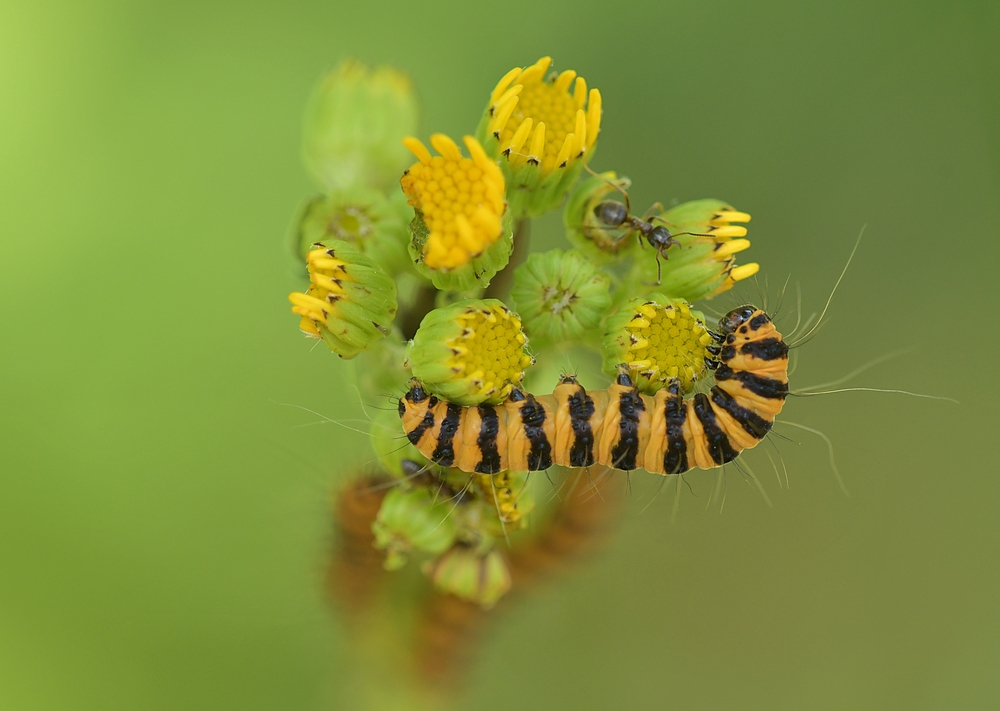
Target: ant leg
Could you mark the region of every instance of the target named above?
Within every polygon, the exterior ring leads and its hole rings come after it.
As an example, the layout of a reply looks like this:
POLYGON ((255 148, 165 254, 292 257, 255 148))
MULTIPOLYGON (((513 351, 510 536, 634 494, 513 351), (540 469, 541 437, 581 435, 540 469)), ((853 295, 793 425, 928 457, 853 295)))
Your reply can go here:
POLYGON ((664 211, 664 205, 660 202, 655 202, 646 212, 642 219, 644 222, 650 222, 653 220, 658 220, 667 224, 666 221, 659 217, 658 214, 664 211))
POLYGON ((656 285, 660 286, 662 279, 662 266, 660 260, 661 251, 657 249, 656 254, 656 260, 658 273, 657 278, 656 285))
MULTIPOLYGON (((621 193, 624 198, 627 213, 631 215, 631 212, 629 196, 626 190, 604 176, 594 171, 590 166, 585 163, 584 168, 594 176, 599 178, 611 187, 621 193)), ((630 184, 627 178, 621 178, 622 181, 630 184)))

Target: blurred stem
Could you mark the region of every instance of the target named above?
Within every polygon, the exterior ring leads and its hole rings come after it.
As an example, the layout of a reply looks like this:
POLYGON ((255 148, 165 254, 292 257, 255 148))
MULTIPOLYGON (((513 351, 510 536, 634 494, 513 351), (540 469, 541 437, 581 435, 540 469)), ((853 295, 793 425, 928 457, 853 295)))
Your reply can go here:
POLYGON ((419 286, 412 303, 406 308, 400 319, 400 326, 405 340, 412 339, 424 317, 428 313, 435 308, 435 303, 437 291, 430 283, 419 286))
POLYGON ((527 257, 530 247, 531 218, 520 218, 516 224, 513 237, 513 244, 511 257, 505 268, 497 273, 485 291, 484 297, 501 299, 508 294, 513 283, 513 272, 527 257))

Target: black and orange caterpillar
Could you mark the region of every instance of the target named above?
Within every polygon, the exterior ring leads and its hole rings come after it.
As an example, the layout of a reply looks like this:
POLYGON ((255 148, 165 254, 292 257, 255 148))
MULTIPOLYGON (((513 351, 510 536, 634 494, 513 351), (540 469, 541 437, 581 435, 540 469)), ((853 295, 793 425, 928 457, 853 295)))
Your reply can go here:
POLYGON ((430 396, 415 379, 397 407, 408 439, 429 460, 470 473, 491 474, 505 470, 522 471, 546 470, 553 465, 584 467, 598 464, 626 471, 641 468, 655 474, 680 474, 693 468, 712 469, 734 460, 743 450, 754 447, 768 434, 788 395, 788 347, 767 314, 753 306, 743 306, 729 312, 720 321, 707 365, 714 370, 716 383, 709 394, 698 393, 685 400, 679 380, 673 379, 653 397, 638 393, 625 367, 620 367, 616 382, 604 391, 587 392, 572 376, 564 376, 551 395, 537 396, 515 389, 504 404, 465 407, 430 396))

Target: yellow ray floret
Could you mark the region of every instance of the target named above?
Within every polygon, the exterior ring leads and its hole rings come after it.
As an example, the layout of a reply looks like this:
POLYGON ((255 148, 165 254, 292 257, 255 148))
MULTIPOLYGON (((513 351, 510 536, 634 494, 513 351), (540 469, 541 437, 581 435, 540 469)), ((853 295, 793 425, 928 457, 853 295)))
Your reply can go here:
POLYGON ((551 57, 544 57, 526 69, 515 68, 503 77, 491 94, 487 130, 499 143, 499 150, 515 168, 530 163, 540 166, 543 176, 558 167, 564 167, 584 157, 592 148, 600 131, 601 111, 601 95, 597 89, 591 89, 588 96, 586 81, 570 69, 547 79, 545 75, 551 63, 551 57))
POLYGON ((337 311, 337 302, 344 296, 343 281, 353 281, 347 274, 345 261, 330 257, 328 249, 320 248, 309 252, 307 256, 307 265, 310 277, 310 283, 306 293, 294 292, 288 296, 293 305, 292 310, 294 314, 301 316, 300 329, 308 337, 320 338, 320 327, 325 324, 329 315, 337 311))
POLYGON ((726 277, 713 294, 719 294, 733 287, 735 283, 755 275, 759 270, 759 264, 755 262, 735 266, 735 254, 750 248, 750 241, 744 238, 748 231, 743 225, 733 225, 732 222, 748 222, 752 219, 749 214, 728 208, 724 208, 715 213, 710 220, 708 233, 717 238, 713 258, 726 263, 726 277))
POLYGON ((426 266, 436 270, 450 270, 465 265, 499 239, 502 233, 502 219, 505 209, 505 182, 501 170, 486 154, 476 139, 467 135, 463 140, 472 158, 464 157, 455 142, 445 134, 433 134, 430 143, 439 154, 434 157, 422 142, 412 137, 404 138, 404 145, 418 158, 418 162, 405 172, 400 182, 409 204, 422 213, 422 218, 429 232, 424 249, 423 259, 426 266))

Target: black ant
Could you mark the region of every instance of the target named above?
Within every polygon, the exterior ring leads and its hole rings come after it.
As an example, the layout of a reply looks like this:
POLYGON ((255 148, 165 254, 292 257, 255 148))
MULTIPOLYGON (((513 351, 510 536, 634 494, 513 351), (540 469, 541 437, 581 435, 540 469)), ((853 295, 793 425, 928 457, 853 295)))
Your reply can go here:
POLYGON ((689 232, 671 233, 668 228, 662 225, 653 225, 652 221, 657 220, 666 224, 670 224, 654 213, 663 212, 663 205, 657 201, 641 219, 632 215, 628 193, 622 187, 599 175, 587 166, 588 171, 597 176, 622 193, 626 204, 615 201, 602 201, 594 207, 593 213, 599 221, 610 228, 619 228, 627 225, 629 231, 621 238, 626 239, 633 231, 640 233, 641 239, 645 239, 656 252, 656 258, 658 274, 656 284, 660 285, 662 278, 662 269, 660 258, 667 259, 666 250, 675 245, 681 245, 674 237, 685 235, 710 237, 710 234, 689 232))

